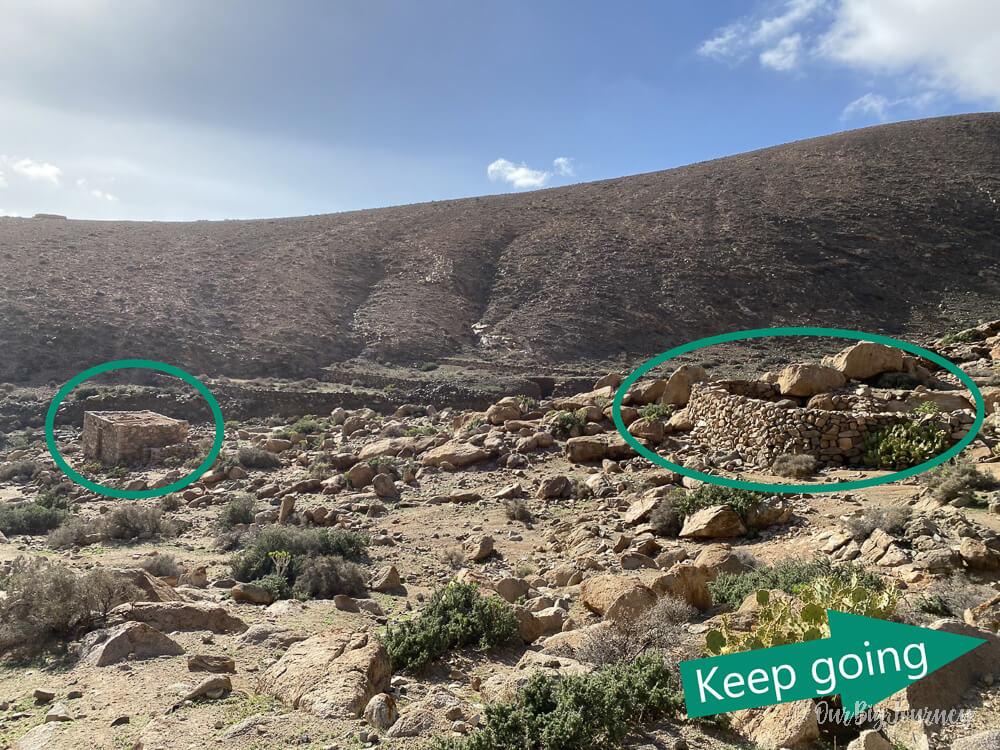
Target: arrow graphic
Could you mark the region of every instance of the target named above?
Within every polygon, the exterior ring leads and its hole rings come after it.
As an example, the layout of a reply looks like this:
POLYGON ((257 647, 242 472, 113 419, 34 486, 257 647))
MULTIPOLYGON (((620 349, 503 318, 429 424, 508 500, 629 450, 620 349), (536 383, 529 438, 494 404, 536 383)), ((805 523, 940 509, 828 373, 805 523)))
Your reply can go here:
POLYGON ((683 662, 679 665, 689 718, 837 694, 841 695, 845 719, 863 711, 984 643, 981 639, 830 610, 827 611, 831 637, 823 639, 683 662))

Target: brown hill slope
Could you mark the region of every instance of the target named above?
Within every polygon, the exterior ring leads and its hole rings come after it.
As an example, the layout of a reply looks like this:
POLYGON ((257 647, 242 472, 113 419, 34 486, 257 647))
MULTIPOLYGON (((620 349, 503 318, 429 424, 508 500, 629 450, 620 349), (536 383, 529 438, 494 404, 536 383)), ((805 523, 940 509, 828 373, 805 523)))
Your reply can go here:
POLYGON ((160 359, 192 371, 235 375, 315 375, 323 365, 361 355, 413 362, 454 355, 515 361, 578 362, 628 354, 651 354, 694 338, 744 328, 777 325, 827 325, 918 337, 997 317, 1000 260, 1000 114, 976 114, 892 124, 813 139, 667 171, 541 191, 310 217, 252 221, 161 223, 0 219, 0 381, 66 377, 101 361, 129 357, 160 359))

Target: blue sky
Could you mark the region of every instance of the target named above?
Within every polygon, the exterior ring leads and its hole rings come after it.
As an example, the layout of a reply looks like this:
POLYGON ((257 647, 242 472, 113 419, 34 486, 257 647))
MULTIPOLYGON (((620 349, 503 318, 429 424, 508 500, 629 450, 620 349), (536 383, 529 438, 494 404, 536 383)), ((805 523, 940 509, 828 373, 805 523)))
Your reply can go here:
POLYGON ((515 0, 492 3, 427 0, 343 2, 323 0, 3 0, 0 30, 0 214, 63 213, 75 218, 184 220, 300 215, 532 189, 653 171, 837 131, 886 122, 1000 108, 1000 3, 983 0, 781 0, 699 3, 659 0, 612 3, 515 0))

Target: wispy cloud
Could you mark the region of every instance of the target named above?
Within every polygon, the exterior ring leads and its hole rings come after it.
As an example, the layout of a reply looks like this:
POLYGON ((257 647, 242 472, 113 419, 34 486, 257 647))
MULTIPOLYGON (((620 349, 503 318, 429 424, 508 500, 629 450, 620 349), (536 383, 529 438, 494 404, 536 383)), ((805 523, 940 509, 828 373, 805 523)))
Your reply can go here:
POLYGON ((498 159, 487 166, 487 174, 490 180, 505 182, 519 189, 535 189, 543 187, 550 182, 553 176, 575 176, 575 171, 572 157, 557 157, 553 162, 552 171, 532 169, 523 162, 519 165, 503 158, 498 159))
POLYGON ((703 42, 698 49, 699 54, 717 60, 742 61, 754 50, 762 50, 759 55, 761 64, 780 70, 789 70, 797 63, 801 36, 792 32, 826 6, 829 0, 787 0, 783 5, 762 16, 749 16, 739 19, 717 31, 713 37, 703 42))
POLYGON ((773 47, 762 52, 759 57, 761 64, 779 71, 787 71, 795 68, 798 62, 802 38, 800 34, 794 34, 783 38, 773 47))
POLYGON ((892 110, 902 108, 918 112, 929 107, 938 96, 933 90, 918 95, 901 97, 891 99, 884 95, 871 92, 865 94, 851 102, 845 107, 841 115, 841 120, 849 120, 857 117, 872 116, 882 122, 887 122, 890 118, 892 110))
POLYGON ((58 167, 52 164, 45 162, 36 162, 28 158, 23 158, 12 162, 11 161, 10 166, 14 172, 23 176, 30 180, 48 182, 54 185, 58 185, 62 170, 58 167))

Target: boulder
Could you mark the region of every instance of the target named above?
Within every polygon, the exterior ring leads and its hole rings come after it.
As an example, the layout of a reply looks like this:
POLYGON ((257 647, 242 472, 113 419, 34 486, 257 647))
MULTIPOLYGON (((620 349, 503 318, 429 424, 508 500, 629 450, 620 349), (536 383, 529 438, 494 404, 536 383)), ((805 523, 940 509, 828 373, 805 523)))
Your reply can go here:
POLYGON ((632 385, 626 392, 623 397, 623 404, 642 405, 653 403, 660 399, 666 389, 667 381, 663 379, 649 381, 640 381, 632 385))
POLYGON ((332 630, 311 637, 290 647, 277 663, 267 669, 261 678, 258 690, 275 696, 294 708, 307 711, 321 718, 328 719, 359 718, 373 697, 390 689, 391 668, 388 654, 376 638, 364 632, 356 633, 339 630, 332 630))
POLYGON ((238 583, 231 588, 231 597, 233 601, 244 602, 261 605, 269 605, 275 601, 275 596, 271 591, 259 585, 252 583, 238 583))
POLYGON ((648 420, 643 418, 636 420, 629 425, 628 430, 629 434, 635 437, 646 439, 655 444, 663 442, 666 433, 664 423, 658 419, 648 420))
POLYGON ((828 366, 812 364, 793 364, 784 368, 778 375, 778 386, 783 396, 809 397, 819 393, 842 387, 847 383, 844 375, 838 370, 828 366))
POLYGON ((377 571, 372 577, 369 586, 371 590, 384 593, 401 588, 402 584, 398 571, 394 565, 390 565, 377 571))
POLYGON ((196 654, 188 657, 187 663, 189 672, 202 671, 217 673, 236 672, 236 667, 235 660, 231 657, 202 654, 196 654))
POLYGON ((513 577, 505 577, 495 582, 493 585, 494 590, 507 602, 512 603, 523 597, 526 597, 530 587, 524 579, 513 577))
POLYGON ((360 462, 350 468, 347 472, 347 477, 350 487, 357 489, 366 487, 371 483, 375 475, 375 471, 368 463, 360 462))
POLYGON ((680 533, 680 537, 691 538, 726 538, 743 536, 747 533, 747 529, 739 515, 728 505, 706 507, 686 517, 680 533))
POLYGON ((792 507, 783 499, 777 496, 773 496, 765 499, 751 507, 747 514, 747 525, 759 529, 766 528, 774 525, 786 523, 792 515, 792 507))
POLYGON ((379 473, 374 476, 372 482, 373 489, 378 497, 383 498, 395 497, 398 493, 396 487, 393 477, 386 473, 379 473))
POLYGON ((638 579, 610 574, 604 574, 585 579, 580 585, 580 596, 582 604, 589 610, 610 620, 621 622, 634 620, 655 604, 657 598, 655 593, 638 579))
MULTIPOLYGON (((170 586, 144 569, 140 568, 129 568, 127 569, 114 569, 108 570, 112 575, 137 587, 140 593, 140 601, 158 602, 181 601, 181 596, 170 586)), ((119 601, 115 605, 127 602, 119 601)))
POLYGON ((463 545, 463 549, 466 555, 466 559, 472 562, 481 562, 493 554, 494 548, 494 541, 492 537, 488 535, 477 535, 467 540, 463 545))
POLYGON ((703 611, 711 608, 713 603, 711 594, 708 588, 708 582, 712 579, 706 569, 691 564, 677 563, 665 573, 658 575, 650 584, 653 591, 659 596, 671 596, 684 601, 697 609, 703 611))
POLYGON ((626 525, 633 526, 646 520, 650 514, 660 502, 661 498, 653 494, 647 494, 647 495, 631 504, 623 516, 623 521, 626 525))
POLYGON ((984 570, 989 571, 1000 570, 1000 554, 988 547, 980 540, 967 537, 962 540, 959 551, 962 558, 968 567, 975 570, 984 570))
POLYGON ((363 714, 368 725, 379 731, 384 731, 390 728, 399 718, 399 714, 395 701, 392 696, 386 693, 379 693, 371 698, 365 708, 363 714))
POLYGON ((732 712, 730 716, 732 729, 760 748, 772 749, 801 747, 808 746, 819 737, 819 728, 815 706, 812 700, 803 700, 753 709, 748 709, 732 712))
POLYGON ((956 738, 951 745, 951 750, 997 750, 1000 746, 1000 730, 993 729, 964 737, 956 738))
POLYGON ((966 609, 963 615, 965 622, 969 625, 993 632, 1000 632, 1000 593, 985 602, 974 607, 966 609))
POLYGON ((132 605, 121 605, 112 610, 110 618, 114 621, 127 621, 144 622, 161 631, 208 630, 214 632, 230 632, 241 633, 247 630, 248 626, 243 620, 230 614, 224 607, 202 602, 142 602, 132 605))
POLYGON ((736 574, 750 570, 751 566, 737 555, 729 544, 717 543, 705 547, 694 560, 694 566, 705 570, 708 580, 713 582, 722 572, 736 574))
POLYGON ((865 380, 886 372, 900 372, 904 370, 904 352, 897 348, 873 342, 861 341, 833 356, 824 358, 823 364, 839 371, 846 379, 865 380))
POLYGON ((129 658, 144 659, 167 655, 181 655, 185 650, 177 643, 159 631, 145 623, 139 622, 127 622, 120 625, 91 632, 84 636, 80 648, 80 662, 98 667, 110 665, 129 658))
POLYGON ((522 413, 519 405, 515 399, 509 398, 497 403, 488 408, 486 412, 486 420, 495 425, 502 425, 506 421, 519 419, 522 413))
POLYGON ((567 496, 570 492, 571 488, 571 484, 567 476, 559 475, 558 476, 550 477, 543 479, 536 495, 539 499, 554 499, 567 496))
POLYGON ((461 467, 485 461, 490 458, 490 453, 479 446, 458 440, 452 440, 442 445, 431 449, 423 454, 422 461, 424 465, 433 466, 438 466, 442 463, 447 463, 457 467, 461 467))
POLYGON ((893 750, 894 745, 877 731, 869 729, 862 731, 860 735, 848 744, 847 750, 893 750))
POLYGON ((603 436, 582 436, 569 438, 566 443, 566 454, 569 461, 573 463, 591 463, 601 461, 607 455, 608 445, 603 436))
POLYGON ((436 712, 430 709, 414 705, 408 708, 385 734, 386 738, 395 738, 427 736, 433 731, 438 721, 436 712))
POLYGON ((667 382, 663 393, 660 398, 660 402, 666 404, 673 404, 677 406, 684 406, 688 403, 693 383, 703 381, 708 377, 704 368, 698 365, 687 364, 679 367, 673 372, 667 382))

